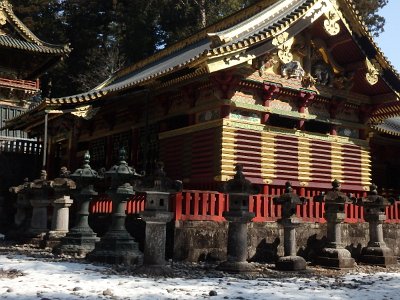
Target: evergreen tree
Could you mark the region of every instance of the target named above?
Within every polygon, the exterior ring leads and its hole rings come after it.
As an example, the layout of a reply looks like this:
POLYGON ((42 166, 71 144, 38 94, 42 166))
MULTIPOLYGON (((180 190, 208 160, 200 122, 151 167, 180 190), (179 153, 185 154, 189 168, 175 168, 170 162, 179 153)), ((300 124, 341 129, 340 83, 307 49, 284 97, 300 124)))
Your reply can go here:
POLYGON ((107 63, 106 59, 109 48, 114 47, 112 33, 112 3, 108 0, 67 0, 63 2, 63 14, 65 22, 66 35, 73 49, 66 63, 69 78, 64 84, 69 91, 83 92, 94 87, 100 82, 106 79, 111 74, 107 69, 107 63))
POLYGON ((130 64, 149 56, 156 51, 159 40, 158 19, 160 8, 158 4, 158 0, 114 0, 114 9, 115 11, 114 22, 117 35, 116 38, 120 47, 120 49, 126 59, 126 63, 130 64))
POLYGON ((21 19, 24 24, 41 39, 47 42, 58 44, 65 43, 67 42, 67 38, 65 35, 62 13, 62 8, 60 0, 13 0, 9 2, 13 4, 13 9, 18 18, 21 19))
POLYGON ((359 0, 357 1, 353 1, 359 11, 364 18, 364 20, 370 31, 374 36, 377 36, 384 31, 385 19, 377 13, 378 11, 385 6, 388 2, 388 0, 359 0))
POLYGON ((259 0, 159 0, 160 13, 159 24, 161 43, 168 45, 180 40, 213 23, 249 5, 258 1, 259 0))

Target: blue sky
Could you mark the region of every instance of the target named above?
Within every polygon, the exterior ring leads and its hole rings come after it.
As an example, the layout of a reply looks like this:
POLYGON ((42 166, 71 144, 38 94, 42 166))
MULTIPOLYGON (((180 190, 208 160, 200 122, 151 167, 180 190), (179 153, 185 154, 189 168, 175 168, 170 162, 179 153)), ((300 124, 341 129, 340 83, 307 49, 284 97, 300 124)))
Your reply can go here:
POLYGON ((400 71, 400 39, 400 0, 389 0, 388 4, 379 12, 386 20, 385 28, 385 32, 380 35, 376 40, 377 44, 382 50, 385 55, 394 66, 399 73, 400 71))

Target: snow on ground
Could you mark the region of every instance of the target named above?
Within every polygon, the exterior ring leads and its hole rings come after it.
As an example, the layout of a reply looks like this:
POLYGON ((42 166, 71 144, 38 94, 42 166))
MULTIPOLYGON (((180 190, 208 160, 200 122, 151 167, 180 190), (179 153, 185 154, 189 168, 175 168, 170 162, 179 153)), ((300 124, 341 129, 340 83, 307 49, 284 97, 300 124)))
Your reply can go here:
POLYGON ((119 275, 112 275, 111 268, 92 264, 54 261, 13 254, 1 254, 0 259, 0 268, 4 271, 15 269, 21 271, 25 275, 14 277, 0 276, 0 299, 52 299, 166 299, 202 299, 207 298, 216 299, 299 299, 330 299, 375 300, 379 299, 394 300, 400 299, 400 273, 393 273, 379 272, 371 274, 364 273, 335 276, 328 276, 303 273, 293 277, 269 277, 250 280, 233 277, 189 279, 181 278, 147 278, 143 276, 119 275), (215 291, 217 296, 210 296, 210 291, 215 291))

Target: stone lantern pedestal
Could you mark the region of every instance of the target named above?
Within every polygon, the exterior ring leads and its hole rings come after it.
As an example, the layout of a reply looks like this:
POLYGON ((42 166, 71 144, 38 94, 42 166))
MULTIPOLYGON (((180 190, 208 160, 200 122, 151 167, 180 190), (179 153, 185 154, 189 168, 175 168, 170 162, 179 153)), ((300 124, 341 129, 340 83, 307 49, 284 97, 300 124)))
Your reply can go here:
POLYGON ((69 207, 73 204, 73 200, 68 195, 64 195, 56 199, 52 202, 53 208, 53 215, 51 231, 49 232, 49 236, 53 238, 59 238, 65 236, 69 229, 69 207))
POLYGON ((223 215, 228 222, 227 260, 221 263, 216 269, 233 273, 252 272, 256 271, 253 265, 247 262, 248 250, 248 225, 255 216, 255 214, 249 211, 249 196, 255 192, 250 181, 246 180, 243 174, 243 167, 237 164, 236 169, 237 172, 233 179, 227 182, 224 188, 229 195, 229 211, 223 213, 223 215))
POLYGON ((386 244, 383 237, 383 224, 386 219, 386 207, 394 203, 394 200, 389 200, 379 195, 377 191, 377 186, 373 184, 371 187, 367 197, 358 199, 357 204, 364 207, 364 218, 369 224, 369 235, 370 239, 366 247, 362 248, 360 259, 361 263, 383 266, 384 267, 397 264, 397 259, 394 255, 393 252, 386 244))
POLYGON ((51 187, 51 182, 47 180, 47 172, 42 169, 40 178, 28 183, 27 188, 32 196, 30 200, 33 209, 30 227, 27 234, 29 238, 30 237, 34 238, 33 242, 42 240, 45 235, 48 231, 48 208, 50 204, 49 194, 51 187))
POLYGON ((280 196, 273 199, 274 204, 280 204, 282 208, 282 218, 277 222, 284 227, 284 256, 279 258, 275 265, 278 270, 290 271, 305 270, 306 268, 306 262, 303 257, 297 256, 296 235, 296 228, 301 225, 302 221, 296 217, 296 207, 301 204, 305 204, 305 199, 299 197, 294 193, 290 182, 287 182, 285 188, 285 193, 280 196))
MULTIPOLYGON (((79 206, 79 210, 77 216, 77 223, 61 240, 59 245, 53 248, 53 252, 57 254, 71 255, 77 257, 85 257, 87 253, 93 250, 97 241, 99 240, 97 236, 89 226, 88 221, 90 201, 99 194, 94 190, 93 185, 100 178, 97 172, 91 169, 89 164, 90 160, 90 156, 87 151, 84 158, 85 160, 84 164, 81 169, 77 169, 70 177, 76 182, 78 191, 75 197, 79 206)), ((69 203, 68 199, 64 199, 59 202, 69 203)))
POLYGON ((133 178, 139 176, 132 167, 129 167, 125 160, 125 150, 120 150, 120 161, 118 165, 113 166, 110 170, 106 172, 106 176, 111 177, 111 187, 108 193, 112 199, 113 206, 112 221, 111 227, 95 246, 94 250, 86 256, 90 261, 97 261, 115 264, 121 264, 131 265, 141 263, 143 255, 139 250, 138 245, 134 238, 129 234, 125 227, 126 212, 126 204, 128 199, 135 194, 132 186, 128 181, 133 178))
POLYGON ((315 201, 325 201, 325 214, 324 216, 327 222, 327 245, 322 250, 316 261, 317 264, 330 268, 343 269, 354 268, 355 262, 350 253, 347 249, 345 249, 342 243, 342 230, 341 226, 345 219, 345 203, 353 203, 353 201, 340 191, 340 183, 336 180, 332 182, 333 189, 326 194, 315 198, 315 201))
POLYGON ((157 167, 153 175, 145 177, 141 182, 139 189, 146 194, 145 210, 139 214, 146 224, 145 237, 144 258, 142 270, 148 271, 154 273, 157 269, 159 274, 167 272, 164 267, 166 263, 165 259, 166 239, 166 224, 172 220, 174 215, 173 213, 169 211, 169 199, 171 194, 182 190, 182 186, 180 182, 167 178, 163 169, 164 167, 162 162, 158 162, 157 167))
POLYGON ((146 224, 145 235, 145 242, 143 264, 147 266, 161 267, 166 264, 165 256, 166 232, 166 224, 173 219, 173 214, 174 213, 170 212, 145 211, 139 214, 143 220, 146 224))
POLYGON ((52 203, 53 209, 53 213, 52 220, 51 229, 46 236, 46 246, 53 248, 59 243, 61 238, 67 234, 69 230, 69 209, 73 202, 69 195, 76 187, 75 182, 66 177, 70 175, 66 168, 62 168, 59 178, 54 179, 52 183, 52 187, 54 192, 54 199, 52 203))

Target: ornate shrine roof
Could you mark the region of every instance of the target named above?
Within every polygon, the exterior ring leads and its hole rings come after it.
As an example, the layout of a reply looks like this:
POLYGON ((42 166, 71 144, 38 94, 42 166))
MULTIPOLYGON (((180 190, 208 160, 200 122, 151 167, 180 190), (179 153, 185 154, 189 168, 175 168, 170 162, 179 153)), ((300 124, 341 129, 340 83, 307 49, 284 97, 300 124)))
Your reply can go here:
MULTIPOLYGON (((196 34, 161 51, 152 56, 133 65, 118 71, 110 78, 94 89, 85 93, 59 98, 47 99, 26 113, 31 115, 45 108, 68 109, 82 105, 86 105, 105 97, 110 97, 126 90, 143 89, 155 86, 164 86, 178 79, 182 80, 192 78, 202 74, 214 72, 248 62, 274 49, 284 46, 286 42, 311 25, 322 16, 334 11, 339 19, 327 21, 335 22, 340 20, 357 46, 357 51, 361 53, 367 61, 369 75, 380 82, 375 89, 382 90, 382 94, 389 93, 400 95, 400 82, 399 75, 375 43, 351 0, 263 0, 253 5, 204 29, 196 34)), ((21 121, 26 118, 22 115, 6 124, 9 128, 21 126, 21 121)))
POLYGON ((34 43, 21 40, 17 39, 4 35, 0 35, 0 46, 5 47, 16 49, 25 50, 29 51, 42 53, 57 54, 61 54, 70 53, 64 48, 45 45, 39 45, 34 43))
POLYGON ((62 45, 56 45, 44 42, 35 35, 24 25, 14 13, 12 9, 12 5, 6 0, 0 0, 0 47, 3 47, 36 52, 61 55, 68 55, 71 51, 68 44, 62 45), (8 25, 15 30, 13 33, 9 32, 5 29, 8 25))

